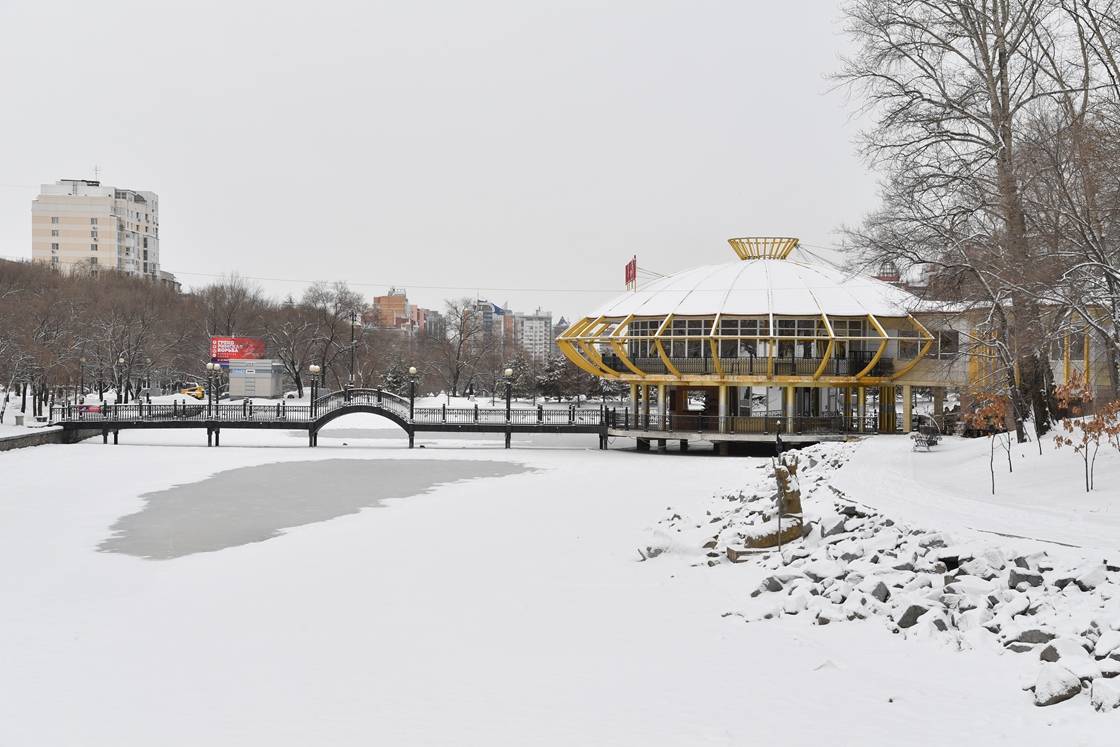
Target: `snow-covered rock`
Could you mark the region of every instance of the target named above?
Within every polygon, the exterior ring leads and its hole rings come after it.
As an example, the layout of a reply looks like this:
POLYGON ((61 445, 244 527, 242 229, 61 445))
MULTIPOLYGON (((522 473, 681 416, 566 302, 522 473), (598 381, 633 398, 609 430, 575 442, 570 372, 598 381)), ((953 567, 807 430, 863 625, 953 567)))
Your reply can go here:
POLYGON ((897 622, 898 626, 903 629, 911 627, 916 624, 919 618, 927 612, 929 608, 918 604, 911 604, 905 610, 899 618, 897 622))
POLYGON ((1103 584, 1107 581, 1107 570, 1104 563, 1093 564, 1083 569, 1075 578, 1076 585, 1083 591, 1088 591, 1094 589, 1103 584))
POLYGON ((1017 567, 1013 567, 1010 571, 1008 583, 1010 588, 1019 588, 1020 584, 1026 584, 1031 587, 1036 587, 1041 586, 1043 582, 1043 578, 1040 573, 1017 567))
POLYGON ((1082 686, 1079 678, 1060 664, 1046 663, 1040 670, 1036 679, 1034 689, 1034 701, 1036 706, 1047 706, 1062 702, 1076 696, 1081 690, 1082 686))
POLYGON ((846 531, 847 517, 838 514, 822 518, 821 523, 821 536, 826 538, 840 534, 846 531))
POLYGON ((1110 711, 1120 707, 1120 685, 1114 680, 1098 679, 1093 681, 1091 688, 1090 701, 1093 707, 1099 711, 1110 711))
POLYGON ((1093 653, 1098 658, 1103 658, 1120 648, 1120 631, 1112 630, 1105 630, 1100 636, 1096 642, 1093 653))

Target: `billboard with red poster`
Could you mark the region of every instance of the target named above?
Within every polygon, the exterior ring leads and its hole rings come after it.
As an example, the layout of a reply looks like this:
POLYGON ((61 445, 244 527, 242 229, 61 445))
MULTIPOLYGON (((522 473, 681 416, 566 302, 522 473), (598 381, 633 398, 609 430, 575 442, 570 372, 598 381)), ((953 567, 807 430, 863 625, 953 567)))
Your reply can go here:
POLYGON ((636 290, 637 288, 637 264, 636 255, 625 265, 625 278, 626 288, 636 290))
POLYGON ((265 343, 263 339, 246 337, 210 337, 210 353, 212 361, 227 361, 231 359, 259 359, 264 357, 265 351, 265 343))

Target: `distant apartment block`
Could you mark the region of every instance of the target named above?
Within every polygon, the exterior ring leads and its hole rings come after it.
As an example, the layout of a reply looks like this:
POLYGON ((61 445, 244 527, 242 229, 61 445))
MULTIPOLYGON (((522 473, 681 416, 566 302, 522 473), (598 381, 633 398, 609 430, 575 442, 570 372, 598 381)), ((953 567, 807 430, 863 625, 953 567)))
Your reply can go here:
POLYGON ((418 336, 438 337, 446 334, 446 323, 439 312, 414 305, 409 303, 405 289, 391 288, 388 294, 374 297, 371 305, 363 317, 364 324, 370 328, 398 330, 411 335, 418 336))
POLYGON ((173 275, 160 271, 159 233, 159 203, 157 193, 103 185, 98 181, 79 179, 64 179, 52 184, 44 184, 32 205, 32 259, 66 271, 84 271, 96 274, 99 270, 108 269, 176 285, 173 275))
POLYGON ((526 351, 533 359, 544 360, 550 355, 552 349, 553 335, 552 312, 538 309, 531 313, 522 313, 518 312, 513 314, 513 332, 515 344, 526 351))
POLYGON ((479 315, 485 338, 491 341, 498 346, 502 355, 507 358, 513 355, 517 349, 522 349, 535 359, 542 360, 548 357, 552 349, 552 313, 538 309, 533 313, 516 312, 487 300, 477 299, 474 305, 474 312, 479 315))

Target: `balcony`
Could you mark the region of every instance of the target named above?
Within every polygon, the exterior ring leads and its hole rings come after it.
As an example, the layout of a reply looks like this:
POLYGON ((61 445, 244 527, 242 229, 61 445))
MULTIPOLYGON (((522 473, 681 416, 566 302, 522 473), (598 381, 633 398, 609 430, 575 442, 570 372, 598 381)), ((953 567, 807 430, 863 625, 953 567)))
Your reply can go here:
MULTIPOLYGON (((870 351, 850 351, 844 356, 827 358, 821 376, 853 376, 864 370, 870 363, 875 353, 870 351)), ((719 358, 719 366, 724 376, 770 376, 770 360, 765 357, 719 358)), ((773 359, 773 377, 787 376, 812 377, 820 367, 823 359, 819 357, 784 357, 773 359)), ((715 375, 719 373, 712 358, 706 357, 671 358, 668 359, 675 369, 684 375, 715 375)), ((668 371, 663 360, 659 357, 630 358, 632 364, 648 375, 666 375, 668 371)), ((866 375, 873 377, 889 376, 894 370, 894 360, 882 356, 866 375)), ((615 353, 607 353, 602 356, 605 365, 623 374, 632 373, 615 353)))

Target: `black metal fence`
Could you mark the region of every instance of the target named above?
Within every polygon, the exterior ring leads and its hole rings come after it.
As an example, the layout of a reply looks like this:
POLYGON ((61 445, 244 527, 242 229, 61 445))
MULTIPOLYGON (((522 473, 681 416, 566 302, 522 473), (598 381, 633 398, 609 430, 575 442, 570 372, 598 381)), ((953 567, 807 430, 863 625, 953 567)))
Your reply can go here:
POLYGON ((427 425, 436 424, 495 424, 563 426, 568 425, 595 426, 605 424, 607 410, 601 407, 525 408, 437 407, 410 407, 409 400, 387 392, 375 390, 352 390, 348 392, 336 392, 317 398, 310 404, 289 404, 285 401, 261 403, 246 400, 238 404, 199 402, 160 404, 142 403, 90 405, 71 404, 55 406, 51 413, 51 423, 159 423, 180 424, 187 423, 212 424, 258 422, 308 424, 336 410, 355 405, 364 405, 393 414, 407 422, 427 425))

